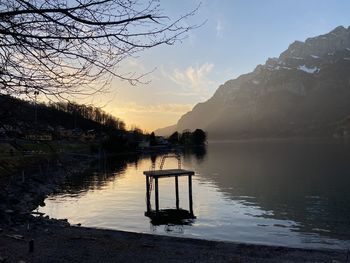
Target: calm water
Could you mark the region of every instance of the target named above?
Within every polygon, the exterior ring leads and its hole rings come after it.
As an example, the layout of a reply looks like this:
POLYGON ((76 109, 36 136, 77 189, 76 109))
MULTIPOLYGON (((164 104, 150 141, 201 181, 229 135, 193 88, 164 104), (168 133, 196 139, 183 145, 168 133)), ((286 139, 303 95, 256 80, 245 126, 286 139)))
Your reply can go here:
MULTIPOLYGON (((46 206, 39 209, 52 217, 61 218, 68 218, 71 223, 80 223, 85 226, 188 237, 301 247, 350 248, 350 145, 342 143, 312 142, 246 142, 210 143, 207 148, 183 153, 183 167, 195 170, 197 174, 193 179, 194 214, 198 219, 183 225, 165 225, 155 226, 150 223, 150 219, 143 215, 146 209, 145 196, 145 179, 142 171, 151 169, 151 156, 131 157, 125 159, 102 161, 88 174, 67 181, 61 193, 50 196, 45 202, 46 206)), ((174 179, 160 179, 160 208, 175 208, 174 179)), ((188 210, 188 191, 186 178, 180 178, 180 207, 188 210)), ((177 160, 166 160, 165 168, 177 168, 177 160)), ((156 160, 158 166, 162 156, 158 156, 156 160)))

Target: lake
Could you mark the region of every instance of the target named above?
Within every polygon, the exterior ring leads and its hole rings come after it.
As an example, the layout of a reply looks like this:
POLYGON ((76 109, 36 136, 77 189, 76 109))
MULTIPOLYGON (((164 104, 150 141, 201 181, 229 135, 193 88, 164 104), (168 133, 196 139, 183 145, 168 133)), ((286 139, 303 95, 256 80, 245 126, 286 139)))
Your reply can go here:
MULTIPOLYGON (((113 229, 156 234, 217 240, 311 248, 350 248, 350 144, 342 142, 308 141, 288 141, 276 140, 272 141, 238 142, 210 142, 206 148, 196 148, 182 152, 182 167, 197 172, 193 179, 193 206, 196 219, 187 220, 180 224, 153 225, 145 215, 146 207, 146 191, 144 171, 150 170, 153 160, 158 168, 163 156, 128 156, 105 160, 101 160, 92 167, 89 172, 69 179, 60 192, 49 196, 45 201, 46 205, 38 210, 56 218, 67 218, 72 225, 79 223, 83 226, 113 229)), ((175 184, 173 178, 161 178, 159 182, 160 208, 175 208, 175 184)), ((187 178, 179 178, 180 195, 180 207, 188 210, 188 189, 187 178)), ((177 168, 177 159, 167 159, 164 168, 177 168)), ((154 208, 154 190, 151 194, 152 205, 154 208)))

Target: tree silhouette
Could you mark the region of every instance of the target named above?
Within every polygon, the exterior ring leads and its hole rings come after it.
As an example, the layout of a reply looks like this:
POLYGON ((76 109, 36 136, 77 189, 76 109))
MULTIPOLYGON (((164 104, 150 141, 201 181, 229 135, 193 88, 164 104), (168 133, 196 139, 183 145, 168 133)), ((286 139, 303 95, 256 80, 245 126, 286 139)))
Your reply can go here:
POLYGON ((190 130, 188 129, 187 129, 183 131, 180 137, 180 140, 179 140, 181 144, 191 144, 192 142, 192 134, 190 130))
POLYGON ((206 143, 207 137, 206 133, 201 129, 196 129, 192 134, 192 143, 195 145, 202 145, 206 143))
POLYGON ((169 136, 168 141, 173 144, 178 144, 179 142, 179 138, 180 136, 178 132, 176 131, 171 135, 169 136))
POLYGON ((155 146, 157 144, 155 134, 156 133, 152 132, 149 137, 150 143, 151 146, 155 146))
POLYGON ((158 1, 154 0, 147 1, 129 0, 7 0, 0 2, 0 94, 18 95, 25 94, 32 96, 36 90, 48 97, 66 98, 71 95, 91 94, 105 89, 113 77, 128 81, 134 85, 142 80, 142 74, 130 73, 121 73, 120 62, 141 51, 163 44, 171 45, 184 37, 186 32, 195 27, 186 25, 183 21, 194 14, 196 10, 185 14, 174 20, 167 17, 162 14, 158 1))

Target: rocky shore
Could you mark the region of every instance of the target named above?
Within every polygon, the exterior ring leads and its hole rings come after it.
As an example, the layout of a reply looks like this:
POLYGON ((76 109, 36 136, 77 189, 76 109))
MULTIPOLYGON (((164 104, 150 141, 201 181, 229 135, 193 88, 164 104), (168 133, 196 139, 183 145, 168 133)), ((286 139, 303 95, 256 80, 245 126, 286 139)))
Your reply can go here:
POLYGON ((71 226, 66 219, 53 219, 32 212, 38 205, 43 203, 48 194, 55 192, 66 178, 87 169, 92 159, 87 157, 67 156, 59 161, 51 160, 9 178, 6 182, 2 182, 0 196, 0 262, 112 262, 277 262, 323 262, 336 263, 349 261, 348 251, 334 250, 309 250, 281 247, 241 244, 229 242, 223 242, 161 236, 145 234, 71 226))
POLYGON ((88 168, 90 163, 93 159, 93 157, 83 156, 78 156, 66 155, 59 158, 52 158, 40 161, 40 162, 14 174, 1 181, 0 202, 0 222, 11 225, 31 221, 33 217, 33 210, 40 205, 44 205, 45 198, 50 194, 57 191, 66 178, 82 172, 88 168))

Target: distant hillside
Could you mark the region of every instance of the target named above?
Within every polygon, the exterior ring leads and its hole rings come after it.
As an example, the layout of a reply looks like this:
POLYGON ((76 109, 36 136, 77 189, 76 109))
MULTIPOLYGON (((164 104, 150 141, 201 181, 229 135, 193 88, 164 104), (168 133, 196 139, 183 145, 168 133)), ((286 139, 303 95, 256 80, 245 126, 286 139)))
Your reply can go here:
MULTIPOLYGON (((135 128, 129 131, 125 130, 125 123, 121 120, 97 107, 68 102, 48 103, 41 103, 37 105, 32 102, 15 98, 10 96, 0 95, 0 141, 13 143, 13 139, 20 139, 28 141, 58 141, 89 144, 96 154, 96 143, 106 151, 111 153, 136 151, 139 147, 139 143, 149 139, 149 135, 143 133, 139 128, 135 128)), ((19 147, 18 143, 15 147, 19 147)))
POLYGON ((176 132, 176 125, 171 125, 173 126, 170 126, 163 128, 158 129, 155 131, 156 135, 161 136, 167 136, 171 135, 175 130, 176 132))
MULTIPOLYGON (((170 132, 178 130, 201 128, 207 131, 210 138, 242 138, 265 137, 322 136, 331 136, 339 129, 339 125, 350 116, 350 28, 339 26, 327 34, 307 39, 305 42, 295 41, 277 58, 269 58, 264 65, 258 65, 253 72, 241 76, 236 79, 230 80, 218 88, 213 96, 206 102, 197 104, 191 111, 182 116, 175 126, 165 128, 155 132, 170 132)), ((342 124, 342 129, 349 126, 342 124)))
POLYGON ((49 104, 40 103, 36 105, 32 102, 27 101, 12 97, 3 95, 0 95, 0 128, 10 126, 16 129, 24 130, 22 129, 30 130, 34 128, 37 130, 43 128, 47 129, 47 127, 55 128, 59 126, 68 129, 79 128, 85 130, 89 130, 94 129, 99 131, 118 130, 125 130, 125 123, 121 120, 105 112, 99 108, 73 103, 47 103, 49 104))

